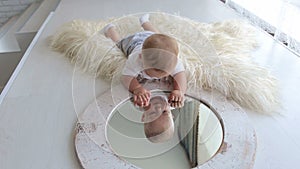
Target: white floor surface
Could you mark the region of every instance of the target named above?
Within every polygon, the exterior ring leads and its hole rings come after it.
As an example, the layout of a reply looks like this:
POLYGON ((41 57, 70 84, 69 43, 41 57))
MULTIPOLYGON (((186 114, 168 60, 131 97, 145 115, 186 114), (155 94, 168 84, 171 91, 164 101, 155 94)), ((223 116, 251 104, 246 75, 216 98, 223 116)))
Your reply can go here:
MULTIPOLYGON (((55 12, 41 33, 29 54, 15 79, 12 83, 0 106, 0 169, 72 169, 81 168, 75 154, 74 143, 74 126, 77 119, 77 113, 83 112, 86 106, 97 96, 110 88, 109 83, 77 71, 63 55, 53 51, 48 47, 47 39, 60 25, 73 19, 83 19, 94 20, 140 12, 159 11, 177 14, 202 22, 215 22, 239 17, 232 10, 226 7, 218 0, 163 0, 142 1, 134 0, 113 0, 109 1, 89 0, 62 0, 55 12)), ((249 117, 256 131, 258 144, 256 160, 254 165, 255 169, 295 169, 300 167, 300 133, 299 129, 300 113, 299 105, 300 101, 300 58, 275 41, 268 35, 262 33, 261 42, 261 47, 253 53, 254 59, 260 64, 269 68, 280 81, 284 116, 267 117, 248 111, 249 117)))

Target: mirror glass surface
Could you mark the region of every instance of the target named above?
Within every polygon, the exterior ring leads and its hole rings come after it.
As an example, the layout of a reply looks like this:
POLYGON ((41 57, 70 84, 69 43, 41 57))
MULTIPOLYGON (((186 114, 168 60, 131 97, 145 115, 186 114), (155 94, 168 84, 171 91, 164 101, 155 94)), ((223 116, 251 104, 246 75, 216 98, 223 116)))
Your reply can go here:
MULTIPOLYGON (((218 115, 214 111, 210 109, 208 105, 197 99, 187 96, 185 98, 184 106, 180 108, 171 108, 171 114, 173 115, 174 127, 174 136, 170 139, 164 142, 154 143, 147 139, 144 130, 144 124, 142 120, 144 110, 141 109, 133 105, 130 99, 128 99, 119 104, 112 112, 109 118, 106 128, 106 135, 108 142, 117 156, 141 168, 146 169, 160 168, 169 169, 188 169, 204 163, 213 157, 219 149, 223 141, 223 125, 218 115)), ((158 95, 168 96, 168 92, 155 93, 158 95)))

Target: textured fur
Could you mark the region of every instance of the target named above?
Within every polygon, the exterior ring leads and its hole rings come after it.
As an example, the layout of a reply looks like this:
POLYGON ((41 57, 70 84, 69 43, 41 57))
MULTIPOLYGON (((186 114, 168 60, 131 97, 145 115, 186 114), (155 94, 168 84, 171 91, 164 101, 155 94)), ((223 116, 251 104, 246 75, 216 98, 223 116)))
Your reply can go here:
MULTIPOLYGON (((251 52, 258 46, 256 38, 256 30, 244 21, 236 20, 224 21, 210 24, 206 23, 201 23, 185 18, 162 13, 152 13, 150 20, 161 32, 175 37, 179 41, 180 47, 180 53, 179 57, 183 60, 187 75, 189 88, 197 87, 207 89, 217 89, 229 98, 233 99, 242 106, 255 111, 269 114, 275 112, 279 106, 279 100, 277 80, 273 77, 267 69, 259 66, 251 60, 251 52)), ((139 24, 137 15, 132 15, 114 19, 95 21, 75 20, 64 25, 51 37, 51 48, 60 52, 71 59, 72 63, 76 63, 83 71, 95 74, 103 78, 111 80, 113 76, 119 74, 123 67, 126 60, 122 53, 114 44, 111 40, 106 38, 100 30, 107 24, 111 22, 117 25, 118 30, 123 37, 142 30, 139 24)))

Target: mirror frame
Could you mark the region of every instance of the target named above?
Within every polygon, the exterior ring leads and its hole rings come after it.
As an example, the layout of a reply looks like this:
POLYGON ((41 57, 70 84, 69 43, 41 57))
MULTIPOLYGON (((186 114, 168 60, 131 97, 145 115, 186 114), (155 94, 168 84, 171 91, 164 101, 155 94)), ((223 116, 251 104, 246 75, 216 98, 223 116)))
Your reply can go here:
MULTIPOLYGON (((247 115, 241 107, 232 100, 228 100, 222 94, 217 91, 209 91, 202 90, 193 93, 201 93, 200 98, 191 93, 187 94, 190 97, 202 100, 210 109, 217 113, 217 117, 222 120, 223 130, 224 134, 223 139, 223 144, 217 153, 207 162, 194 168, 195 169, 204 169, 217 168, 230 169, 234 166, 240 169, 246 169, 253 168, 257 143, 255 132, 248 119, 247 115), (211 100, 213 100, 213 104, 209 104, 211 100)), ((112 98, 111 90, 109 90, 98 97, 89 105, 87 107, 83 113, 79 115, 78 120, 75 126, 75 148, 77 156, 83 168, 92 168, 97 165, 106 168, 120 168, 118 169, 132 168, 137 169, 138 167, 123 160, 114 154, 107 140, 106 133, 106 127, 109 117, 113 111, 113 109, 124 101, 123 97, 117 98, 112 98)))

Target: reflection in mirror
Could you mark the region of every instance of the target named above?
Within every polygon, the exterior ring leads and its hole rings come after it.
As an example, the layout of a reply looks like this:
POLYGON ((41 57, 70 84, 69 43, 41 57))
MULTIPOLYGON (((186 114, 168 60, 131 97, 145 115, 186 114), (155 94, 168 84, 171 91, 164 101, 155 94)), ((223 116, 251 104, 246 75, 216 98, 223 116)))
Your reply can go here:
POLYGON ((213 157, 219 149, 223 141, 223 129, 221 121, 216 113, 205 104, 199 100, 186 96, 183 107, 179 108, 173 109, 166 103, 164 99, 156 99, 159 94, 165 99, 169 93, 164 92, 154 94, 156 98, 152 100, 152 107, 142 109, 135 107, 129 98, 117 106, 112 112, 106 127, 106 131, 107 139, 112 149, 118 156, 131 163, 141 168, 146 169, 160 168, 169 169, 188 169, 204 163, 213 157), (167 139, 160 140, 154 139, 152 141, 147 133, 147 122, 152 122, 150 130, 156 131, 161 128, 166 129, 173 129, 169 126, 174 126, 173 130, 169 130, 167 134, 172 134, 162 137, 167 139), (165 118, 163 113, 166 113, 165 118))
POLYGON ((154 143, 161 143, 170 140, 174 135, 174 124, 173 117, 174 117, 171 111, 171 107, 165 94, 158 94, 152 93, 148 106, 142 108, 142 122, 144 122, 144 132, 148 140, 154 143))

